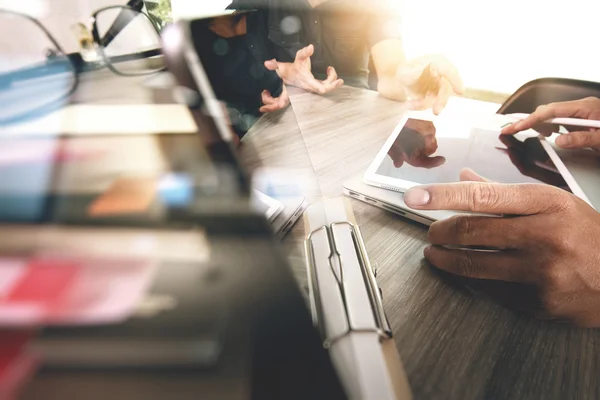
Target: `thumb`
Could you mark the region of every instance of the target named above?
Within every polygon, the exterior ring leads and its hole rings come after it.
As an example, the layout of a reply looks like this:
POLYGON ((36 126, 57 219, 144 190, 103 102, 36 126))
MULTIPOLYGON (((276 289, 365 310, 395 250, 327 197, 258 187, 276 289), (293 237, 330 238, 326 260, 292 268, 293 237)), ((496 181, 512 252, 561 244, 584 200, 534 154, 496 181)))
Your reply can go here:
POLYGON ((311 44, 297 51, 296 55, 295 60, 299 62, 304 61, 311 57, 314 53, 314 46, 311 44))
POLYGON ((276 71, 278 67, 277 65, 277 61, 274 59, 270 60, 268 60, 264 62, 264 65, 267 69, 272 71, 276 71))
POLYGON ((587 148, 600 149, 600 132, 593 132, 581 131, 579 132, 573 132, 566 134, 557 137, 555 142, 559 147, 567 149, 574 149, 587 148))

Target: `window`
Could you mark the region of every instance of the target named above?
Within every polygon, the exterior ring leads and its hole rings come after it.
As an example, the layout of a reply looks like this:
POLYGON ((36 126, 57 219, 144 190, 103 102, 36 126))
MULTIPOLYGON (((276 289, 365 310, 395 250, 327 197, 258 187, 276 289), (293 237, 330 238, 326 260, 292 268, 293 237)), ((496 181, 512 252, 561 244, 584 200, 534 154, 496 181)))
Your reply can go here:
POLYGON ((510 94, 527 81, 542 77, 564 77, 600 81, 600 62, 598 19, 600 12, 600 2, 587 0, 551 1, 529 0, 505 0, 497 2, 470 0, 404 0, 403 15, 403 31, 405 51, 409 57, 430 53, 442 53, 455 63, 468 88, 510 94))

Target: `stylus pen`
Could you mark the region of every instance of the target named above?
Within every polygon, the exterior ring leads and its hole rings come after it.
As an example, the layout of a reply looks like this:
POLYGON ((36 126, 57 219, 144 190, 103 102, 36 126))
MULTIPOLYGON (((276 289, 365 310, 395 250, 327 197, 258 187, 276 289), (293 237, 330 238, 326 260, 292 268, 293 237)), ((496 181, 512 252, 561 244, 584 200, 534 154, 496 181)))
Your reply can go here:
MULTIPOLYGON (((549 123, 559 125, 573 126, 593 128, 596 128, 600 129, 600 121, 596 120, 591 120, 572 118, 553 118, 542 122, 549 123)), ((531 114, 521 113, 515 113, 513 114, 507 114, 508 117, 513 118, 517 120, 522 120, 528 117, 531 114)))

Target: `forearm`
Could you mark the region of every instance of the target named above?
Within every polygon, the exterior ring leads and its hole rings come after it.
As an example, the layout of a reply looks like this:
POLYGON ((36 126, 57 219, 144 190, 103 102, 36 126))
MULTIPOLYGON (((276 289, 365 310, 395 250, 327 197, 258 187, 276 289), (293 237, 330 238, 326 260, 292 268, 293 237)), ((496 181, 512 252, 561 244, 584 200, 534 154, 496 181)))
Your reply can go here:
POLYGON ((383 96, 392 100, 402 102, 408 100, 408 95, 406 89, 399 81, 395 76, 385 76, 378 77, 377 91, 383 96))
POLYGON ((377 89, 379 93, 385 97, 398 101, 405 101, 408 97, 407 90, 398 79, 396 75, 399 67, 406 62, 401 41, 397 39, 387 39, 373 46, 371 52, 373 59, 374 66, 378 76, 378 82, 377 89))

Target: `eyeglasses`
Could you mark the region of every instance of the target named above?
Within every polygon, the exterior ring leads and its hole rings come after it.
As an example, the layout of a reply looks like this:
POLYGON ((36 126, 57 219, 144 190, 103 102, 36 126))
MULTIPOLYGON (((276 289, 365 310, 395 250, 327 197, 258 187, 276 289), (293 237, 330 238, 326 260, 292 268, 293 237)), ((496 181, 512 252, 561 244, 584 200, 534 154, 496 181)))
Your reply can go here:
MULTIPOLYGON (((34 18, 17 12, 0 9, 0 38, 15 38, 10 40, 0 40, 0 125, 21 121, 25 119, 35 118, 64 106, 77 87, 79 73, 86 69, 74 64, 75 57, 66 54, 58 43, 44 26, 34 18)), ((92 32, 95 49, 103 60, 101 64, 120 76, 135 76, 155 73, 164 69, 164 63, 160 47, 160 36, 157 28, 146 14, 128 6, 114 6, 97 10, 92 17, 92 32)), ((136 5, 144 3, 140 0, 131 0, 136 5)))
MULTIPOLYGON (((92 16, 92 36, 99 52, 104 60, 107 67, 117 74, 128 76, 142 75, 154 73, 164 69, 164 62, 160 46, 160 36, 157 28, 149 17, 145 13, 128 6, 111 6, 96 11, 92 16)), ((143 6, 143 2, 137 1, 139 3, 143 6)))

